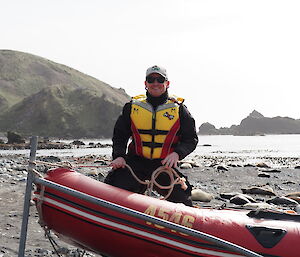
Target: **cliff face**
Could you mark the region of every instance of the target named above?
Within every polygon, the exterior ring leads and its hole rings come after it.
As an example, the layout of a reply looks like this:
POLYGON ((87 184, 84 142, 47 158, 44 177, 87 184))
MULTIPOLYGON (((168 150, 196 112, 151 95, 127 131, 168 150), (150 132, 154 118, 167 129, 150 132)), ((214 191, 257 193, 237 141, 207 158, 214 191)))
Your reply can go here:
POLYGON ((240 125, 234 125, 229 128, 212 129, 208 129, 202 124, 199 129, 199 134, 214 135, 222 135, 226 134, 235 135, 249 135, 272 134, 300 134, 300 120, 293 119, 288 117, 277 117, 269 118, 264 116, 258 112, 254 110, 250 115, 241 121, 240 125))
POLYGON ((117 89, 112 87, 105 83, 71 68, 39 57, 24 53, 14 51, 2 50, 0 53, 0 131, 13 130, 28 135, 34 134, 42 136, 65 137, 110 137, 116 120, 121 111, 122 107, 130 98, 123 89, 117 89))

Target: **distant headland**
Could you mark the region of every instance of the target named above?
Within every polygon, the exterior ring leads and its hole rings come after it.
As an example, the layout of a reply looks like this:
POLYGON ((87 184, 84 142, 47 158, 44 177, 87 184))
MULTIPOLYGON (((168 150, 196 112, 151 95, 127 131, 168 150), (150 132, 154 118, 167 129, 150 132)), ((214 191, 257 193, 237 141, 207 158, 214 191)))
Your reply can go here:
POLYGON ((265 117, 260 113, 254 109, 247 117, 243 119, 239 125, 233 125, 230 127, 222 127, 218 129, 212 124, 207 122, 202 124, 199 128, 198 134, 203 135, 233 135, 250 136, 255 135, 278 134, 300 134, 300 119, 295 119, 288 117, 282 117, 278 116, 270 118, 271 117, 265 117))

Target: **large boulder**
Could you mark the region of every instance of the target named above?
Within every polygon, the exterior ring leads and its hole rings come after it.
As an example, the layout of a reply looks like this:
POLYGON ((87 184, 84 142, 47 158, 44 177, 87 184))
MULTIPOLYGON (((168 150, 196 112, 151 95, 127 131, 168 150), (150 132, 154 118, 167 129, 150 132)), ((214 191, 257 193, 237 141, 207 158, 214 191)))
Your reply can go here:
POLYGON ((19 134, 11 131, 8 131, 7 134, 8 144, 21 144, 25 143, 25 139, 19 134))

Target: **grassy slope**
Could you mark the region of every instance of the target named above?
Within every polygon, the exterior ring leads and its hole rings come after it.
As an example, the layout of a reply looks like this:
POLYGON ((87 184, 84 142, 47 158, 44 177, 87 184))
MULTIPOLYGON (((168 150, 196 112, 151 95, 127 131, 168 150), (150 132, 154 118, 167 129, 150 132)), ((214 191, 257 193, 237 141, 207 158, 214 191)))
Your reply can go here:
POLYGON ((114 88, 94 78, 66 66, 52 62, 43 58, 23 53, 12 51, 0 51, 0 109, 1 107, 1 99, 4 107, 5 103, 10 107, 0 117, 0 131, 13 130, 28 134, 34 133, 39 135, 48 136, 71 136, 75 137, 88 136, 110 136, 112 129, 114 123, 121 110, 122 105, 130 99, 124 90, 114 88))

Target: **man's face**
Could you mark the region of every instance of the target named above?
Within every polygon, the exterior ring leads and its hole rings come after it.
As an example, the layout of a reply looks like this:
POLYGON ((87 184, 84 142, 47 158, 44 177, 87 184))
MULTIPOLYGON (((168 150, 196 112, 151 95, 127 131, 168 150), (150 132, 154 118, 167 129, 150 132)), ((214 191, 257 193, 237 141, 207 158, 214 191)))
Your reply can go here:
POLYGON ((145 85, 148 92, 154 97, 158 97, 165 93, 167 89, 169 86, 169 81, 164 79, 165 78, 161 75, 157 73, 153 73, 149 75, 148 76, 147 78, 146 78, 145 85))

